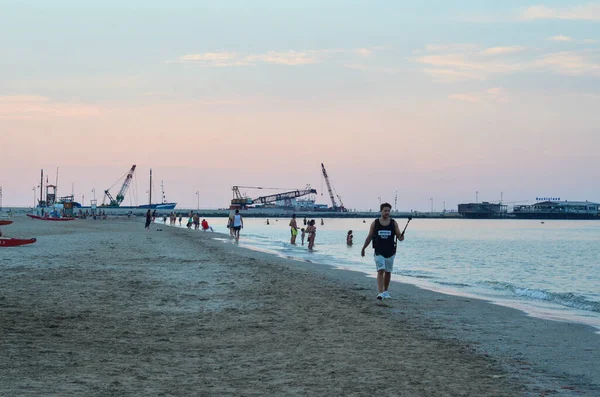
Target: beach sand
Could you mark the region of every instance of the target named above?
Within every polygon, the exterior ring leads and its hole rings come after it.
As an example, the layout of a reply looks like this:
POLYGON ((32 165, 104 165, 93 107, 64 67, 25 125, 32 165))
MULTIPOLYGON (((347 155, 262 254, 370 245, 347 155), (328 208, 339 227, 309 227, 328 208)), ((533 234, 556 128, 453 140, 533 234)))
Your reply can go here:
POLYGON ((520 312, 481 301, 445 295, 394 282, 391 291, 395 299, 380 304, 374 299, 375 281, 359 273, 337 270, 321 265, 287 260, 238 247, 233 243, 214 240, 215 234, 153 224, 149 232, 143 229, 143 219, 78 220, 64 223, 44 222, 16 216, 14 224, 3 229, 6 235, 39 238, 34 245, 0 250, 0 395, 165 396, 448 396, 600 395, 598 368, 599 338, 587 327, 530 318, 520 312))

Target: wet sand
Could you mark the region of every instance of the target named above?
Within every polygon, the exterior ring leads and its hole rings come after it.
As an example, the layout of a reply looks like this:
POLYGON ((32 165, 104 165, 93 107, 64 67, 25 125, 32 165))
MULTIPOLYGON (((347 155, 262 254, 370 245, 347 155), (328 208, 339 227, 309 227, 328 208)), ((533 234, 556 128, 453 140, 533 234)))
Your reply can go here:
POLYGON ((142 218, 103 221, 81 220, 59 224, 17 217, 12 225, 3 229, 6 235, 39 238, 35 245, 0 250, 0 396, 45 395, 119 396, 123 395, 276 396, 453 396, 600 395, 598 368, 599 337, 586 327, 529 318, 518 311, 476 300, 443 295, 400 284, 392 285, 393 300, 379 303, 374 299, 374 281, 360 273, 337 270, 319 265, 282 259, 211 239, 218 235, 152 224, 150 232, 144 231, 142 218))

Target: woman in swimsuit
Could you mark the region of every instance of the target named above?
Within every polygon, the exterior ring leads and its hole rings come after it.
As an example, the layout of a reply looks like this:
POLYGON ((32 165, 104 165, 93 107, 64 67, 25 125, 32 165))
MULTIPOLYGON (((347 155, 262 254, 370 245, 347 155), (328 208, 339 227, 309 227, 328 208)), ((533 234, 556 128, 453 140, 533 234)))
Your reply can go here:
POLYGON ((316 228, 314 220, 311 220, 307 229, 308 235, 308 248, 311 252, 313 250, 315 241, 316 233, 317 228, 316 228))

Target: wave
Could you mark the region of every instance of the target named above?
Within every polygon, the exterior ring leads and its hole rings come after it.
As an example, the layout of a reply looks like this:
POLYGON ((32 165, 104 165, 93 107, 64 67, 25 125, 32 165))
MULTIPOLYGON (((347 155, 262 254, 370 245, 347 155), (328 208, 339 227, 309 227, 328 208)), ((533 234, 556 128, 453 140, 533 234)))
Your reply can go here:
POLYGON ((478 284, 480 284, 495 290, 507 291, 516 296, 555 303, 564 306, 572 308, 600 313, 600 302, 590 300, 583 296, 568 292, 559 293, 538 289, 527 288, 505 282, 491 281, 485 281, 478 284))
POLYGON ((445 281, 437 281, 434 283, 446 286, 457 287, 471 287, 471 285, 462 283, 451 282, 445 281))

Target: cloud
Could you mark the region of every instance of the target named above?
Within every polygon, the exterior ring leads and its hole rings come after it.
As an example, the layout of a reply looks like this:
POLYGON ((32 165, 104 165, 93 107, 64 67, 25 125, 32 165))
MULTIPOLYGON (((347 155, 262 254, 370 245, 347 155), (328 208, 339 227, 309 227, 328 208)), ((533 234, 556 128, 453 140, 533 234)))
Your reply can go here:
POLYGON ((388 74, 393 74, 397 72, 397 70, 396 69, 384 67, 376 66, 361 64, 344 64, 343 66, 346 68, 356 70, 367 71, 380 72, 388 74))
MULTIPOLYGON (((534 71, 545 71, 564 75, 579 76, 599 76, 600 60, 600 52, 591 49, 568 52, 550 53, 541 53, 537 51, 525 51, 527 47, 518 46, 490 47, 492 48, 459 51, 428 53, 423 54, 423 50, 414 52, 420 55, 411 60, 424 65, 423 72, 431 76, 434 82, 443 83, 453 83, 468 80, 485 80, 497 75, 534 71)), ((435 49, 442 48, 436 46, 435 49)), ((470 48, 466 46, 462 48, 470 48)))
POLYGON ((573 41, 574 40, 570 37, 562 35, 558 35, 556 36, 550 37, 548 40, 552 41, 567 42, 573 41))
POLYGON ((25 102, 47 102, 48 98, 42 96, 32 95, 13 95, 9 96, 0 96, 0 102, 10 102, 14 103, 25 102))
POLYGON ((527 47, 523 46, 505 46, 503 47, 494 47, 488 48, 482 51, 481 50, 481 54, 490 56, 497 55, 502 55, 513 54, 525 51, 527 47))
POLYGON ((561 74, 576 76, 588 75, 600 77, 600 58, 596 52, 578 52, 572 51, 570 52, 563 52, 548 54, 536 61, 536 65, 543 68, 548 69, 561 74))
POLYGON ((434 82, 441 83, 451 83, 468 80, 485 80, 485 73, 471 71, 469 72, 465 71, 461 71, 449 69, 438 69, 427 68, 423 70, 427 74, 432 78, 434 82))
POLYGON ((453 94, 448 96, 449 99, 461 101, 477 103, 481 102, 481 97, 477 96, 478 95, 466 94, 453 94))
POLYGON ((365 48, 360 48, 353 51, 355 52, 355 53, 362 56, 367 57, 371 55, 373 51, 369 49, 365 48))
POLYGON ((452 100, 456 100, 465 102, 478 103, 505 103, 509 102, 509 99, 502 87, 494 87, 489 89, 483 93, 472 93, 452 94, 447 97, 452 100))
POLYGON ((96 116, 100 114, 100 109, 94 106, 79 103, 55 102, 46 97, 34 95, 13 95, 9 96, 0 96, 0 119, 41 119, 59 117, 78 118, 96 116))
POLYGON ((452 43, 448 44, 429 44, 425 46, 425 52, 459 52, 476 50, 477 46, 473 44, 467 43, 452 43))
POLYGON ((247 66, 261 64, 268 64, 292 66, 307 65, 319 63, 336 56, 358 56, 362 58, 370 57, 376 51, 383 50, 383 47, 373 47, 371 48, 339 49, 305 50, 301 51, 290 50, 288 51, 269 51, 264 53, 254 54, 240 54, 233 52, 221 51, 223 52, 211 52, 195 54, 186 54, 173 61, 167 61, 167 63, 174 63, 210 67, 222 67, 247 66))
POLYGON ((583 42, 587 44, 593 44, 598 43, 598 40, 592 39, 584 39, 583 42))
POLYGON ((318 53, 314 51, 307 52, 291 51, 270 51, 264 54, 252 55, 245 57, 244 61, 251 63, 255 63, 259 62, 272 64, 292 66, 314 64, 319 62, 318 53))
POLYGON ((600 21, 600 3, 590 3, 573 7, 555 8, 547 7, 542 5, 538 6, 532 6, 527 8, 519 15, 519 19, 528 21, 535 20, 546 20, 550 19, 567 20, 577 20, 600 21))
POLYGON ((485 80, 492 74, 510 73, 524 69, 524 65, 516 61, 499 60, 495 57, 491 60, 489 55, 508 55, 522 47, 513 46, 515 47, 497 47, 481 51, 472 51, 445 53, 432 55, 427 55, 415 58, 414 61, 428 66, 423 71, 433 77, 436 82, 454 82, 466 80, 485 80))

